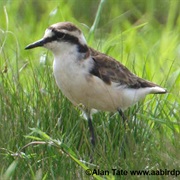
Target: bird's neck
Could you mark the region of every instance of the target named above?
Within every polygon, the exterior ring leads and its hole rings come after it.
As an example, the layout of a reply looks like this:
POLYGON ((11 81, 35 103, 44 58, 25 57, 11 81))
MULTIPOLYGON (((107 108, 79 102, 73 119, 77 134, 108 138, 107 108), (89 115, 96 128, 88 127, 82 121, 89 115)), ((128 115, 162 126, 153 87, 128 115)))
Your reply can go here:
POLYGON ((68 47, 70 48, 66 51, 59 50, 57 53, 53 53, 54 55, 54 70, 57 71, 61 70, 72 71, 70 72, 74 71, 74 69, 81 71, 81 70, 89 72, 93 65, 93 61, 91 57, 89 49, 88 48, 87 52, 79 52, 76 46, 71 46, 73 47, 68 47))

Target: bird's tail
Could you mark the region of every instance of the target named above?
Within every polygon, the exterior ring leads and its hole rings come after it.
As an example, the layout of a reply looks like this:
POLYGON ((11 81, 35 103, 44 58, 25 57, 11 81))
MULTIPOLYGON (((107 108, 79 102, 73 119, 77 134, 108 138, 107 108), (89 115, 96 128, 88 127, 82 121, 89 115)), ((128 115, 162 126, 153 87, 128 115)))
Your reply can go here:
POLYGON ((154 94, 163 94, 167 93, 167 90, 161 87, 157 86, 151 88, 151 92, 149 93, 154 94))

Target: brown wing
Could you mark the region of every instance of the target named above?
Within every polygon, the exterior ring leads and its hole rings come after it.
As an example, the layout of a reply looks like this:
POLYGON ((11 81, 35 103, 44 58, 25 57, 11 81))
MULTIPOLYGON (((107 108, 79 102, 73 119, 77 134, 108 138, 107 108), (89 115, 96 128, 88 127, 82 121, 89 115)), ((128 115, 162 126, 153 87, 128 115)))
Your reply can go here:
POLYGON ((123 65, 122 64, 111 57, 110 57, 91 48, 90 47, 90 52, 95 64, 93 68, 90 73, 98 77, 108 84, 111 84, 111 82, 119 83, 119 85, 125 85, 130 88, 152 87, 157 86, 159 85, 157 85, 151 82, 150 82, 138 77, 132 73, 123 65))

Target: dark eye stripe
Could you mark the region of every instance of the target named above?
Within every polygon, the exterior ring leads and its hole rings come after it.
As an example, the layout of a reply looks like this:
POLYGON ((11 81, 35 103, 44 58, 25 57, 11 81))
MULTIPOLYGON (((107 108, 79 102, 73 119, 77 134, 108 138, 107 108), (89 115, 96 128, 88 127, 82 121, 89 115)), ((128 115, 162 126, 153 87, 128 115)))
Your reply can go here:
POLYGON ((53 29, 52 28, 52 32, 55 34, 51 37, 47 37, 44 42, 46 43, 54 41, 68 42, 72 44, 74 44, 78 46, 78 51, 82 53, 86 53, 88 50, 88 49, 87 45, 84 45, 80 43, 78 38, 72 35, 71 35, 57 31, 53 29))
POLYGON ((60 39, 64 40, 63 39, 66 35, 66 34, 61 32, 55 31, 57 32, 53 31, 54 32, 54 36, 58 39, 56 40, 62 40, 60 39))

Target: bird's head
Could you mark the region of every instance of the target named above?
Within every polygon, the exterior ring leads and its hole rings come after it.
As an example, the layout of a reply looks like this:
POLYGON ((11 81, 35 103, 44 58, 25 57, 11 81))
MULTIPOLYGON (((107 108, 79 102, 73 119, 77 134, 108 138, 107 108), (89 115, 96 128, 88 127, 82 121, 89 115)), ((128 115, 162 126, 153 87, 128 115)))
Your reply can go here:
POLYGON ((44 47, 52 51, 54 54, 61 53, 65 52, 65 53, 69 51, 73 48, 77 48, 78 52, 82 53, 86 53, 88 50, 88 48, 84 36, 80 30, 73 24, 69 22, 61 22, 54 24, 47 28, 46 30, 43 38, 33 43, 28 45, 25 49, 30 49, 38 47, 44 47))

